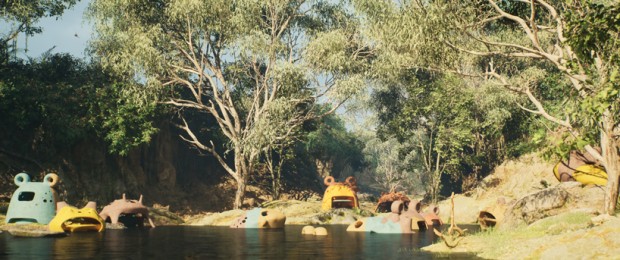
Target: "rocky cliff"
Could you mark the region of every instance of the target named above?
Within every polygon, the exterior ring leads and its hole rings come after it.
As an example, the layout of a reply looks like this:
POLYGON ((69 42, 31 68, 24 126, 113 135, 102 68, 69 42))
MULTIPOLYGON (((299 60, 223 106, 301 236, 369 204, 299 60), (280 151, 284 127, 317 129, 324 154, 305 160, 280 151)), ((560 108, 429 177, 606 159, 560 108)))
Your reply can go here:
POLYGON ((164 126, 153 138, 152 142, 136 148, 124 156, 109 153, 106 144, 99 140, 83 140, 72 146, 69 150, 61 152, 52 157, 41 158, 34 154, 19 154, 0 150, 0 200, 8 200, 16 187, 13 182, 14 176, 20 172, 27 172, 33 181, 40 181, 46 173, 55 172, 60 176, 60 183, 57 188, 60 198, 72 204, 81 205, 90 200, 95 201, 101 206, 105 205, 118 198, 125 192, 129 198, 137 198, 143 193, 146 205, 158 204, 169 205, 171 210, 178 211, 192 210, 196 211, 221 210, 232 204, 233 191, 225 185, 227 176, 210 156, 200 155, 196 150, 191 148, 178 137, 179 132, 171 126, 164 126))

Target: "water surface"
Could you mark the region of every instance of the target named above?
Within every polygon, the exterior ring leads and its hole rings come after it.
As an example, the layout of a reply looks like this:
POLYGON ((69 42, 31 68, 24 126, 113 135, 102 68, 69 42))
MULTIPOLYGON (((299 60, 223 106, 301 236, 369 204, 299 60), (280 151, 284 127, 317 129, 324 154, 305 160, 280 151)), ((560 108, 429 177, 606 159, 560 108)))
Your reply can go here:
POLYGON ((52 238, 24 238, 14 237, 6 232, 0 233, 0 259, 7 259, 378 259, 382 260, 399 259, 472 258, 472 255, 432 255, 418 249, 431 244, 437 239, 431 231, 422 232, 415 234, 383 234, 352 232, 346 232, 346 225, 325 226, 329 232, 328 236, 301 235, 302 226, 288 225, 283 230, 232 229, 227 227, 199 226, 163 226, 151 229, 107 230, 101 233, 72 233, 68 237, 52 238))

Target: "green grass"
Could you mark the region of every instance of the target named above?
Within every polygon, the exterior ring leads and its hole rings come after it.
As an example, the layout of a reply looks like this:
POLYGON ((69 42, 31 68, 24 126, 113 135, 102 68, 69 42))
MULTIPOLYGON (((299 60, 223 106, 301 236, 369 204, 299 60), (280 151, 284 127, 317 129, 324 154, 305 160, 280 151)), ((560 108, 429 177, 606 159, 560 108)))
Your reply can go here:
POLYGON ((541 232, 553 235, 558 234, 569 231, 586 228, 590 226, 592 215, 584 212, 573 212, 571 213, 566 213, 551 217, 543 219, 530 225, 527 229, 534 232, 541 232))
POLYGON ((472 239, 485 244, 484 256, 493 258, 499 257, 512 247, 521 241, 559 234, 590 227, 591 219, 592 215, 582 212, 573 212, 571 213, 566 213, 540 220, 528 226, 524 225, 516 227, 512 229, 489 229, 471 235, 472 239))

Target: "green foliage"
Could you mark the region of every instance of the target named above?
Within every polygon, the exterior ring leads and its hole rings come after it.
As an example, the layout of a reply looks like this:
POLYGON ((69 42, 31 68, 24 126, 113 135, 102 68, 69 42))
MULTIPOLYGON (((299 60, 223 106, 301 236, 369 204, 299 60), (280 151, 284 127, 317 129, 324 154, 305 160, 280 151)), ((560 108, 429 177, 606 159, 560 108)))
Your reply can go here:
POLYGON ((9 59, 9 54, 16 51, 15 46, 11 46, 10 41, 16 39, 18 34, 24 33, 27 37, 41 32, 41 28, 34 25, 38 22, 40 18, 47 17, 60 16, 67 9, 72 7, 77 1, 75 0, 49 0, 45 1, 37 0, 29 1, 0 1, 0 21, 4 25, 0 32, 0 64, 6 64, 9 59))
POLYGON ((152 102, 164 102, 177 109, 182 120, 181 124, 192 144, 216 157, 222 166, 239 183, 234 207, 241 206, 244 182, 257 170, 252 167, 261 163, 261 155, 272 159, 271 151, 284 151, 302 136, 301 126, 306 122, 321 116, 315 108, 319 99, 337 106, 361 89, 362 78, 356 64, 363 64, 363 48, 357 43, 355 21, 343 4, 325 1, 271 0, 209 1, 187 0, 160 1, 128 0, 95 0, 90 5, 89 16, 94 23, 97 34, 92 43, 92 50, 106 68, 128 81, 139 79, 143 84, 126 84, 121 92, 133 93, 136 105, 148 107, 152 102), (200 129, 186 127, 188 112, 206 112, 218 127, 219 134, 228 140, 224 143, 216 143, 200 129), (232 166, 224 157, 231 150, 234 157, 232 166))
POLYGON ((566 36, 569 42, 581 60, 592 63, 597 57, 593 55, 593 52, 611 56, 612 61, 620 58, 618 52, 618 39, 620 32, 620 6, 617 4, 608 5, 581 0, 579 1, 572 1, 571 9, 567 9, 565 13, 567 22, 567 29, 566 36))
MULTIPOLYGON (((31 1, 4 1, 0 2, 0 17, 5 21, 17 23, 15 26, 15 31, 19 32, 23 32, 29 35, 36 33, 40 33, 41 31, 40 27, 33 27, 40 18, 47 17, 60 16, 67 9, 72 7, 77 1, 75 0, 49 0, 45 1, 35 0, 31 1)), ((6 38, 0 38, 3 42, 7 40, 6 38)))
POLYGON ((28 61, 18 60, 0 68, 0 124, 7 140, 16 141, 6 145, 15 149, 31 149, 43 155, 50 155, 67 148, 85 138, 104 137, 111 145, 111 151, 125 153, 129 148, 148 141, 155 130, 152 124, 155 115, 154 106, 149 110, 138 109, 128 100, 121 97, 118 86, 113 83, 113 78, 103 72, 99 66, 76 59, 66 54, 45 54, 39 59, 32 59, 28 61))
POLYGON ((90 122, 90 126, 109 143, 110 152, 117 153, 124 155, 131 149, 141 144, 150 142, 152 136, 159 130, 153 125, 162 111, 155 102, 147 106, 136 105, 131 96, 123 96, 122 90, 125 84, 132 84, 130 83, 110 83, 105 87, 96 90, 94 102, 91 105, 92 116, 90 122))
POLYGON ((601 114, 611 111, 616 122, 620 119, 620 78, 618 77, 620 69, 620 7, 617 3, 613 4, 592 3, 588 1, 572 1, 569 9, 565 12, 567 23, 567 30, 566 35, 569 43, 580 60, 572 62, 571 66, 584 69, 589 77, 587 83, 588 91, 575 106, 571 116, 585 129, 581 132, 591 138, 583 138, 589 141, 598 139, 595 137, 601 114))
POLYGON ((110 143, 112 152, 126 153, 129 148, 148 140, 155 130, 151 123, 154 117, 154 107, 150 104, 138 107, 128 92, 123 92, 115 84, 112 76, 103 72, 102 68, 95 63, 88 63, 65 54, 54 54, 46 53, 42 57, 25 61, 17 58, 9 59, 7 54, 13 51, 7 42, 21 33, 31 35, 42 32, 40 28, 34 26, 40 18, 58 16, 77 2, 76 0, 55 0, 53 1, 7 1, 0 3, 0 16, 7 24, 6 30, 0 39, 0 66, 0 95, 1 119, 4 132, 12 140, 20 140, 24 144, 17 143, 5 144, 13 149, 31 149, 41 154, 50 155, 70 146, 81 139, 103 137, 110 143))
MULTIPOLYGON (((517 109, 513 104, 519 99, 516 95, 496 85, 481 82, 461 80, 457 77, 418 73, 417 79, 402 79, 399 84, 386 87, 375 92, 373 101, 373 105, 378 114, 379 119, 378 134, 386 139, 391 136, 398 137, 401 142, 408 143, 408 149, 403 148, 401 152, 413 149, 418 151, 418 156, 424 156, 430 151, 434 156, 441 156, 441 162, 446 174, 450 174, 457 180, 469 175, 482 176, 491 170, 493 165, 498 164, 510 152, 503 146, 507 143, 518 143, 522 137, 519 131, 526 131, 521 122, 511 121, 520 117, 517 109), (424 144, 426 151, 420 150, 424 144)), ((424 160, 420 157, 417 168, 421 171, 429 171, 420 166, 424 160)), ((458 190, 460 187, 451 187, 458 190)))
POLYGON ((363 152, 367 166, 366 170, 370 178, 374 181, 373 185, 378 192, 404 192, 411 195, 414 191, 418 192, 424 190, 421 181, 420 172, 424 171, 416 164, 420 164, 418 154, 419 151, 411 149, 405 144, 400 144, 396 138, 391 138, 383 141, 375 137, 366 141, 363 152))
POLYGON ((358 0, 353 2, 364 19, 364 37, 374 44, 376 53, 371 72, 374 77, 387 86, 375 93, 375 105, 381 123, 378 134, 388 136, 396 136, 403 140, 423 126, 428 136, 435 138, 434 148, 450 157, 445 162, 456 166, 451 170, 462 174, 499 161, 504 154, 517 155, 530 149, 551 143, 554 153, 563 154, 576 147, 599 142, 602 115, 609 112, 618 120, 619 88, 617 83, 618 67, 618 4, 593 4, 588 1, 547 1, 549 5, 510 1, 430 1, 381 2, 358 0), (554 29, 558 20, 566 27, 563 35, 554 30, 540 29, 546 26, 554 29), (447 80, 451 77, 461 78, 463 87, 455 89, 447 80), (487 95, 489 85, 501 86, 499 94, 487 95), (559 130, 555 124, 564 120, 570 123, 569 130, 559 130), (573 57, 566 43, 570 43, 578 57, 573 57), (526 112, 520 112, 514 104, 519 104, 526 112), (531 117, 538 114, 545 116, 539 118, 531 117), (555 10, 560 16, 553 17, 555 10))
POLYGON ((93 90, 99 79, 91 75, 91 69, 85 64, 67 55, 46 55, 39 60, 19 61, 0 67, 0 107, 3 132, 8 136, 13 135, 12 140, 18 140, 29 142, 31 147, 44 154, 53 153, 62 148, 66 147, 85 135, 88 124, 88 101, 92 99, 93 90))
POLYGON ((305 151, 314 159, 332 163, 333 165, 332 173, 336 176, 341 176, 347 168, 351 168, 358 170, 362 168, 364 158, 362 154, 363 144, 355 135, 351 133, 345 128, 343 120, 334 115, 329 115, 318 120, 312 122, 312 126, 307 133, 304 139, 304 143, 305 151))

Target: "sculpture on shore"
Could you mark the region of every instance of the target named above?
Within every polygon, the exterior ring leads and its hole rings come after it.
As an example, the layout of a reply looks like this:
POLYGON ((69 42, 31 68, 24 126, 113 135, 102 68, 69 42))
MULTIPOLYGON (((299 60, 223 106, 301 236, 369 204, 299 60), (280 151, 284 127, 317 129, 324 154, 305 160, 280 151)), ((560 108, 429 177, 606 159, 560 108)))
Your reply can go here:
POLYGON ((29 223, 48 224, 56 214, 56 209, 57 195, 53 188, 58 183, 59 179, 57 175, 53 173, 46 174, 42 182, 31 182, 28 174, 24 173, 20 173, 15 176, 14 181, 18 188, 13 194, 7 211, 5 223, 29 223))
POLYGON ((148 220, 151 227, 155 227, 152 221, 149 217, 149 209, 142 204, 142 200, 143 196, 140 196, 139 200, 132 200, 126 199, 125 194, 123 194, 121 199, 115 200, 110 204, 104 207, 102 211, 98 214, 105 222, 109 219, 112 224, 118 224, 120 218, 120 222, 124 224, 125 227, 130 227, 135 225, 139 227, 143 226, 144 220, 148 220))
POLYGON ((357 193, 358 189, 357 187, 355 178, 351 176, 346 179, 344 183, 339 182, 335 182, 335 178, 331 176, 327 176, 324 180, 324 185, 328 186, 324 194, 321 206, 322 211, 327 211, 333 208, 359 208, 359 202, 357 197, 357 193))
POLYGON ((80 209, 69 205, 65 201, 57 203, 58 212, 54 218, 49 222, 49 230, 55 232, 65 232, 88 231, 95 231, 100 232, 105 229, 105 222, 98 214, 96 210, 96 203, 92 201, 88 202, 86 206, 80 209))
MULTIPOLYGON (((570 153, 567 161, 561 161, 556 164, 553 170, 555 176, 560 182, 577 181, 586 184, 594 184, 603 186, 607 184, 607 174, 604 169, 590 153, 573 150, 570 153)), ((599 152, 600 152, 600 148, 593 148, 599 152)))

